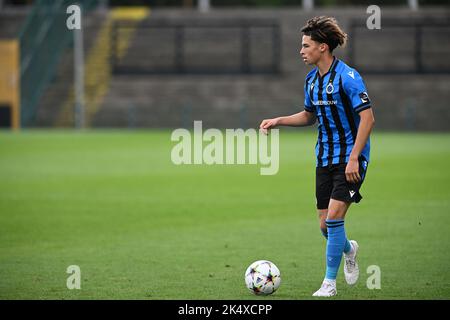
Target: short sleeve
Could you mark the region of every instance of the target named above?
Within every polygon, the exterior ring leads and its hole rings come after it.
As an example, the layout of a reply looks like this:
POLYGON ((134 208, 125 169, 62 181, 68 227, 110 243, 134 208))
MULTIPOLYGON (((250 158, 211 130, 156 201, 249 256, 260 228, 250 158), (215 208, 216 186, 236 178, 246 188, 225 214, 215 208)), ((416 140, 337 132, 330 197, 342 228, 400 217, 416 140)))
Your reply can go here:
POLYGON ((308 87, 309 89, 309 79, 306 79, 304 87, 304 107, 305 111, 306 111, 314 113, 315 111, 310 97, 308 87))
POLYGON ((342 75, 344 91, 349 98, 350 102, 354 111, 358 113, 366 109, 371 108, 371 102, 369 97, 367 91, 366 87, 362 78, 356 70, 350 69, 351 70, 342 75))

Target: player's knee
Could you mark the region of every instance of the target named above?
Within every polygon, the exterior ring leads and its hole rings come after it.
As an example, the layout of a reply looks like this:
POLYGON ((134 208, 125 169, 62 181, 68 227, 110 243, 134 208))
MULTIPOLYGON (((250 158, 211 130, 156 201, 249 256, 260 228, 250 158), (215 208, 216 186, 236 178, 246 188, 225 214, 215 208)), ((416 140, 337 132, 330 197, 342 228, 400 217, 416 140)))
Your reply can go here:
POLYGON ((327 220, 339 220, 344 219, 346 211, 337 210, 333 212, 329 212, 327 216, 327 220))

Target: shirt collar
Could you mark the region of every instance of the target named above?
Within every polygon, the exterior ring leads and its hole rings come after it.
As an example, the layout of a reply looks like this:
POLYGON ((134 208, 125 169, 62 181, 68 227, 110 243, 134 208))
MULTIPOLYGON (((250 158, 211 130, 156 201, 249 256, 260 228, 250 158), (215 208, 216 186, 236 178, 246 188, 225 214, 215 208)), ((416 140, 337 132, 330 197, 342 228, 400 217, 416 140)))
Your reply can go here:
POLYGON ((338 60, 334 55, 333 57, 333 61, 331 65, 330 66, 329 70, 322 76, 321 76, 319 72, 319 68, 317 68, 317 74, 319 79, 322 79, 329 73, 333 70, 334 70, 335 67, 338 62, 338 60))

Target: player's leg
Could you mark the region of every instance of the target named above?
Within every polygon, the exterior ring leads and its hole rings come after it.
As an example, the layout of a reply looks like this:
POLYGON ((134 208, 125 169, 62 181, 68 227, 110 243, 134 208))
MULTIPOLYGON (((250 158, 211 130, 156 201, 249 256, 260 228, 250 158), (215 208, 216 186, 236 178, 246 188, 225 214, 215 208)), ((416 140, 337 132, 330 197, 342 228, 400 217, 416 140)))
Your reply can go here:
POLYGON ((327 239, 328 237, 327 229, 325 221, 327 217, 328 211, 328 207, 332 192, 333 187, 333 183, 332 176, 330 170, 326 167, 317 167, 316 170, 316 204, 319 221, 319 226, 323 236, 327 239))
MULTIPOLYGON (((327 213, 326 219, 324 220, 325 226, 327 229, 327 234, 328 232, 327 220, 334 221, 340 221, 344 222, 345 216, 351 204, 351 202, 342 201, 334 199, 330 199, 330 208, 327 213)), ((348 253, 351 249, 351 245, 350 241, 346 238, 346 240, 344 248, 344 253, 348 253)))
POLYGON ((326 222, 328 234, 327 249, 326 255, 327 257, 327 269, 325 278, 331 280, 335 280, 337 275, 343 253, 351 251, 351 245, 346 235, 345 228, 345 216, 351 203, 338 200, 332 198, 330 201, 326 222))
POLYGON ((345 278, 348 284, 355 284, 359 276, 359 269, 356 260, 356 256, 358 249, 358 245, 356 241, 347 239, 344 226, 344 219, 348 209, 353 201, 357 203, 362 199, 359 190, 364 180, 367 169, 367 161, 362 157, 360 157, 360 175, 363 180, 354 185, 346 181, 345 172, 346 164, 341 164, 333 167, 331 174, 333 187, 326 220, 328 238, 327 243, 327 270, 325 278, 321 288, 313 296, 331 296, 337 294, 336 285, 336 277, 342 257, 343 252, 345 261, 344 268, 345 278))
MULTIPOLYGON (((319 223, 321 231, 324 237, 328 240, 328 233, 326 223, 328 212, 328 208, 333 188, 333 184, 332 173, 328 167, 317 167, 316 170, 316 192, 317 210, 319 219, 319 223)), ((332 292, 321 292, 322 288, 312 295, 314 296, 330 296, 336 294, 335 287, 332 292)))
MULTIPOLYGON (((319 224, 322 234, 325 238, 326 239, 328 239, 328 230, 326 222, 328 218, 328 214, 329 210, 328 208, 326 209, 318 209, 317 211, 319 220, 319 224)), ((347 246, 347 243, 344 251, 346 254, 350 249, 348 246, 350 245, 349 242, 347 246)))
MULTIPOLYGON (((347 182, 345 176, 345 169, 346 165, 341 165, 336 167, 333 173, 333 189, 330 204, 332 207, 336 206, 336 214, 330 209, 328 214, 329 218, 338 221, 336 222, 342 221, 342 228, 344 228, 344 221, 346 210, 342 210, 342 206, 350 206, 351 202, 359 203, 362 198, 360 193, 360 189, 366 175, 367 169, 367 162, 364 157, 361 156, 359 160, 359 170, 362 180, 355 184, 347 182), (347 205, 343 205, 343 203, 347 203, 347 205), (340 201, 340 203, 334 201, 340 201)), ((357 282, 359 275, 359 267, 356 259, 359 248, 358 243, 354 240, 350 240, 346 239, 343 252, 344 254, 344 273, 346 282, 351 285, 355 284, 357 282)), ((343 233, 345 234, 345 229, 343 229, 343 233)))
POLYGON ((357 252, 359 247, 355 240, 348 240, 345 230, 344 223, 344 219, 351 202, 347 202, 331 199, 328 213, 327 224, 329 236, 329 239, 327 243, 327 265, 326 278, 336 279, 336 277, 339 267, 341 261, 342 253, 344 254, 344 273, 347 284, 353 285, 357 282, 359 275, 359 268, 356 259, 357 252))
MULTIPOLYGON (((328 210, 327 215, 324 221, 325 227, 327 227, 327 220, 336 221, 340 221, 344 222, 345 216, 351 204, 351 202, 347 202, 334 199, 330 199, 330 208, 332 208, 328 210)), ((346 238, 346 240, 343 253, 349 253, 352 249, 350 241, 346 238)), ((328 230, 327 228, 327 232, 328 234, 328 230)))
POLYGON ((319 224, 322 235, 326 238, 324 239, 328 239, 328 233, 327 229, 326 222, 328 211, 328 209, 318 209, 317 212, 318 212, 319 224))
POLYGON ((324 297, 329 297, 337 294, 336 285, 336 279, 343 252, 347 242, 348 242, 345 234, 344 223, 345 215, 351 203, 341 201, 333 199, 330 199, 327 216, 325 221, 327 228, 327 232, 328 236, 326 254, 326 273, 325 278, 320 289, 313 294, 313 296, 324 297))

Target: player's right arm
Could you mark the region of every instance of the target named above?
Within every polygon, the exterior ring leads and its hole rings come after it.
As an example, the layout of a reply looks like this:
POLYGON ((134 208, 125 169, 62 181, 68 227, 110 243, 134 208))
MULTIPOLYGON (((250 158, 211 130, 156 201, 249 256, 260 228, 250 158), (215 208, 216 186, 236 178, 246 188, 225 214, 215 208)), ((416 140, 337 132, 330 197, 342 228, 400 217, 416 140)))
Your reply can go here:
POLYGON ((274 128, 278 126, 292 126, 297 127, 308 126, 313 125, 316 121, 316 117, 314 112, 303 111, 298 113, 288 116, 279 117, 271 119, 266 119, 261 122, 260 127, 261 130, 266 133, 268 129, 274 128))

